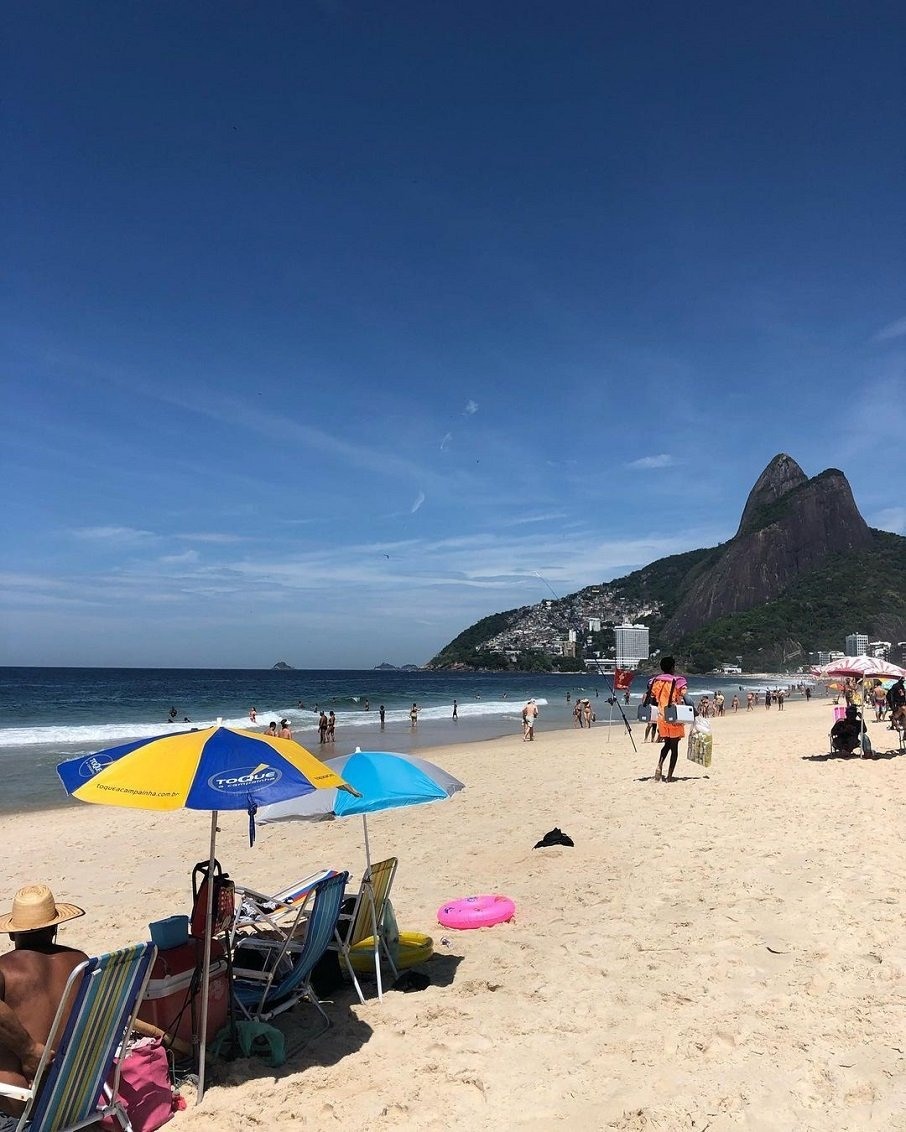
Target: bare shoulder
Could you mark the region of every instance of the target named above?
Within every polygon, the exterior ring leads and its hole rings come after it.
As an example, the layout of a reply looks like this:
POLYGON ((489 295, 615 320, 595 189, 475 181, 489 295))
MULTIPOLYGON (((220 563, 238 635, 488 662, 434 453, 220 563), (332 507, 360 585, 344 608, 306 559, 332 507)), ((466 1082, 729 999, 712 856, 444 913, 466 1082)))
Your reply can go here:
POLYGON ((0 971, 6 982, 23 978, 33 978, 49 972, 62 971, 69 972, 89 957, 83 951, 61 946, 57 946, 50 950, 41 950, 17 949, 0 956, 0 971))

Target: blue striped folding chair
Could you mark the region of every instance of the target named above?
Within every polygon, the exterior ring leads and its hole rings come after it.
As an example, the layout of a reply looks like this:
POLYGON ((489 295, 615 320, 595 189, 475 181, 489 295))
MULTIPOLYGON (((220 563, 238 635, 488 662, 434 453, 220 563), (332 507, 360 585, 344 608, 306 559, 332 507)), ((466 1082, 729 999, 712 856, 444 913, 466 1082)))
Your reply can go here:
POLYGON ((16 1132, 68 1132, 85 1127, 109 1114, 116 1118, 125 1132, 131 1132, 131 1123, 117 1099, 120 1069, 116 1056, 120 1046, 129 1033, 148 981, 156 949, 152 943, 143 943, 86 960, 71 972, 34 1080, 28 1089, 0 1084, 0 1093, 26 1102, 16 1132), (109 1090, 106 1086, 112 1071, 113 1079, 109 1090))
MULTIPOLYGON (((281 939, 258 939, 258 947, 264 949, 264 969, 260 972, 236 969, 233 990, 235 1002, 246 1018, 257 1021, 267 1021, 307 998, 323 1017, 326 1029, 331 1022, 311 986, 310 979, 313 970, 333 939, 349 874, 344 871, 329 876, 314 885, 311 906, 304 939, 300 943, 291 930, 281 939)), ((256 937, 244 936, 242 940, 243 948, 253 942, 256 937)))

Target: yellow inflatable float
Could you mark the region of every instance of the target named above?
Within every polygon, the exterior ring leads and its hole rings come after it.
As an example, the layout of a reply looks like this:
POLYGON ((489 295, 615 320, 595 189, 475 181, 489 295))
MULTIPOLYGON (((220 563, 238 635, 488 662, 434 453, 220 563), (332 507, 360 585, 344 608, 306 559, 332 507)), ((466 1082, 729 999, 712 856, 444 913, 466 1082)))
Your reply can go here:
MULTIPOLYGON (((398 956, 395 960, 396 967, 400 970, 408 969, 430 959, 433 954, 433 938, 422 933, 412 932, 400 932, 398 956)), ((366 974, 374 972, 374 937, 369 937, 350 947, 350 962, 356 972, 366 974)))

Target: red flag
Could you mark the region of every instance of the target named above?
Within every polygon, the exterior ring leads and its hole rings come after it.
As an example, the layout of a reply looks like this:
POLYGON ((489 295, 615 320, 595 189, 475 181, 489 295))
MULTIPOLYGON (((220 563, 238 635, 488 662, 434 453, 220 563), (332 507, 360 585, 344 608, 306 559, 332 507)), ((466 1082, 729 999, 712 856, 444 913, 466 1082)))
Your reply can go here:
POLYGON ((633 670, 629 670, 616 668, 614 672, 614 689, 617 691, 624 691, 630 689, 635 673, 633 670))

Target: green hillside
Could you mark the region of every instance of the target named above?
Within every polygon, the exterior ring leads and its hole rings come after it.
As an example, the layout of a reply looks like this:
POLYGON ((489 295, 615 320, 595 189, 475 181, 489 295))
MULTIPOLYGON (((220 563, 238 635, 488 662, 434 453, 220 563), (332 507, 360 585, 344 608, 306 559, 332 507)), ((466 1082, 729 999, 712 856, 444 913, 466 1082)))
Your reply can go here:
POLYGON ((906 626, 906 539, 891 533, 873 530, 874 547, 858 553, 833 556, 815 570, 801 578, 781 596, 757 608, 715 620, 678 642, 661 642, 683 654, 691 670, 706 671, 718 664, 741 657, 744 669, 764 670, 790 663, 799 648, 805 653, 821 649, 840 649, 846 634, 857 630, 867 632, 872 639, 902 640, 906 626))
POLYGON ((482 658, 476 658, 475 653, 482 643, 507 629, 523 610, 516 609, 490 615, 473 624, 446 645, 428 664, 432 667, 448 667, 454 664, 458 664, 506 667, 506 660, 501 655, 499 665, 495 665, 492 658, 486 655, 482 658))
MULTIPOLYGON (((576 610, 609 602, 627 610, 650 604, 652 612, 646 615, 652 650, 673 650, 689 671, 703 672, 740 658, 744 669, 769 670, 804 664, 808 653, 820 649, 841 649, 845 634, 858 630, 875 639, 895 641, 906 639, 906 538, 875 529, 869 549, 830 557, 820 567, 796 580, 782 595, 749 611, 723 616, 681 639, 667 639, 662 630, 692 584, 719 559, 726 546, 701 549, 663 558, 614 581, 587 588, 548 604, 550 617, 564 628, 582 620, 576 610)), ((432 667, 466 666, 532 669, 582 667, 582 660, 553 659, 536 650, 521 650, 515 664, 499 652, 492 653, 482 648, 486 641, 537 614, 540 606, 529 606, 489 615, 463 631, 430 661, 432 667)), ((594 636, 595 648, 612 644, 611 630, 607 628, 594 636)), ((613 625, 613 617, 604 619, 605 625, 613 625)))

